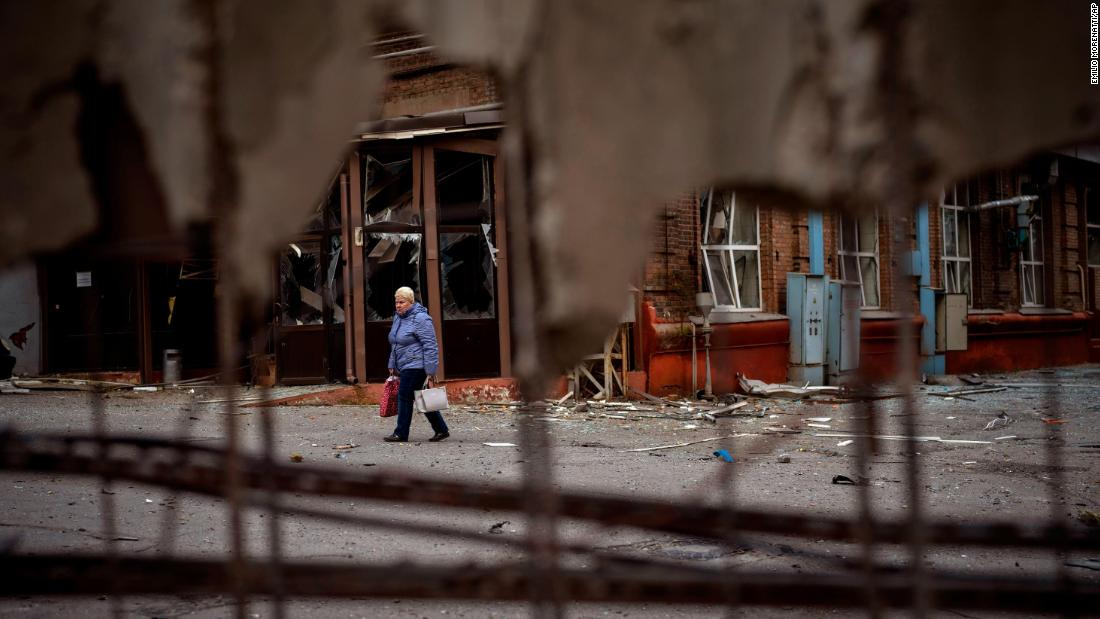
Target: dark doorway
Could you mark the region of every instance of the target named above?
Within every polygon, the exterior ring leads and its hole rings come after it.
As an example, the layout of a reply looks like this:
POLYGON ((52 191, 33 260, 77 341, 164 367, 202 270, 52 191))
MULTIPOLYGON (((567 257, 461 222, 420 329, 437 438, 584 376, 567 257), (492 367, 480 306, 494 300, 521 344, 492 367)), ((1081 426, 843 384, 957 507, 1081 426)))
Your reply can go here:
POLYGON ((133 260, 109 260, 70 256, 62 256, 44 260, 47 341, 46 372, 137 371, 139 359, 139 322, 140 300, 138 294, 137 269, 133 260))
POLYGON ((438 226, 439 267, 444 365, 448 377, 491 377, 500 375, 499 336, 496 301, 497 291, 495 249, 493 245, 494 205, 493 158, 482 154, 436 149, 434 159, 434 176, 438 226))
POLYGON ((304 384, 343 381, 345 372, 344 307, 344 260, 341 233, 341 208, 339 186, 334 182, 324 201, 318 204, 313 216, 302 235, 284 247, 278 260, 279 294, 275 310, 278 380, 285 384, 304 384))

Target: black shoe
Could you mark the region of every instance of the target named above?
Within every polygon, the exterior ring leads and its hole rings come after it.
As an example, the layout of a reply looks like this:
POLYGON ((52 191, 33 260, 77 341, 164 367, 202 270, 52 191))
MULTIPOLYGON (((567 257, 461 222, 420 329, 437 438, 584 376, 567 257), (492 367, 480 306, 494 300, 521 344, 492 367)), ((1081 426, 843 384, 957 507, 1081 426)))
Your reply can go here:
POLYGON ((450 436, 449 432, 437 432, 433 437, 429 439, 429 442, 438 442, 446 439, 450 436))
POLYGON ((385 436, 383 439, 386 442, 407 442, 407 439, 398 436, 394 434, 394 435, 385 436))

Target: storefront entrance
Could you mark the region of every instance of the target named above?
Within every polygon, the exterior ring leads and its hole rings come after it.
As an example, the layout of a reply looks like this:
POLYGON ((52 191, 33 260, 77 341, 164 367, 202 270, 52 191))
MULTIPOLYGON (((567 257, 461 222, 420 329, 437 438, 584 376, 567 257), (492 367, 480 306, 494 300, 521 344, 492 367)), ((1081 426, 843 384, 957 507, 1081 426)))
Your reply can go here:
POLYGON ((380 380, 387 375, 388 335, 393 316, 393 293, 400 286, 410 286, 435 320, 441 351, 440 378, 510 376, 510 341, 507 316, 507 271, 504 244, 504 210, 498 207, 500 177, 495 140, 468 138, 439 140, 381 140, 364 143, 353 156, 349 170, 350 182, 347 239, 352 244, 350 276, 355 285, 347 312, 353 316, 355 351, 352 360, 358 381, 380 380))

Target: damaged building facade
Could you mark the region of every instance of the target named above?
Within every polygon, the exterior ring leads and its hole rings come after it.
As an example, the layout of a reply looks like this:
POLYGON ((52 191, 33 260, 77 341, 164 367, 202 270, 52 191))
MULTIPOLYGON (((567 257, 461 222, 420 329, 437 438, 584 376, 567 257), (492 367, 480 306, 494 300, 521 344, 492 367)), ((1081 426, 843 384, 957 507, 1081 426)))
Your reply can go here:
POLYGON ((383 38, 373 46, 377 57, 386 61, 390 72, 381 116, 387 120, 365 124, 357 131, 347 161, 340 167, 327 200, 298 242, 288 245, 280 259, 275 343, 278 378, 283 383, 335 380, 364 383, 383 379, 388 374, 386 363, 395 289, 409 285, 434 318, 441 346, 440 376, 451 378, 508 377, 511 372, 506 225, 498 141, 502 117, 494 83, 485 73, 441 63, 419 34, 403 33, 383 38))
MULTIPOLYGON (((635 387, 658 395, 687 394, 702 387, 705 362, 695 293, 712 292, 710 356, 714 392, 735 391, 737 373, 770 382, 789 380, 793 361, 788 273, 803 273, 851 283, 858 315, 856 364, 874 376, 890 375, 896 359, 902 317, 893 309, 910 302, 914 312, 910 333, 926 372, 982 372, 1100 361, 1100 326, 1095 319, 1100 279, 1100 157, 1090 151, 1043 152, 1021 165, 964 178, 902 222, 871 212, 856 214, 791 210, 722 188, 688 190, 666 205, 654 224, 648 260, 630 295, 634 310, 622 329, 626 379, 635 387), (897 256, 890 232, 903 230, 906 250, 897 256)), ((442 62, 427 41, 416 33, 393 33, 373 44, 373 55, 386 63, 389 74, 379 121, 360 126, 309 222, 271 264, 275 291, 269 338, 254 347, 253 364, 272 368, 272 378, 280 383, 371 382, 384 378, 394 289, 410 285, 435 319, 441 346, 440 374, 447 378, 511 377, 512 320, 509 299, 508 240, 500 135, 505 121, 495 80, 483 71, 442 62)), ((211 255, 169 244, 156 255, 137 258, 119 251, 86 250, 38 261, 43 372, 114 371, 136 373, 143 382, 160 381, 165 351, 178 351, 187 377, 214 369, 214 317, 217 266, 211 255), (106 353, 94 359, 78 343, 100 332, 106 353)))
MULTIPOLYGON (((858 309, 858 367, 869 378, 891 377, 896 366, 902 317, 894 309, 910 302, 913 312, 909 332, 925 373, 993 372, 1100 361, 1100 326, 1096 319, 1100 262, 1100 206, 1094 189, 1100 181, 1100 158, 1090 151, 1072 149, 1040 154, 1021 165, 972 176, 944 189, 938 200, 915 208, 912 218, 896 221, 872 212, 859 214, 788 211, 738 197, 737 192, 704 190, 667 205, 657 227, 646 268, 645 307, 639 327, 648 388, 654 393, 685 393, 692 384, 691 330, 685 327, 696 313, 695 292, 708 289, 715 297, 711 357, 715 392, 735 391, 737 373, 771 382, 793 381, 792 319, 788 317, 788 273, 818 274, 850 283, 858 309), (895 230, 904 235, 905 253, 896 256, 890 235, 895 230), (895 274, 901 269, 904 286, 899 291, 895 274)), ((703 360, 697 351, 696 370, 701 373, 703 360)))

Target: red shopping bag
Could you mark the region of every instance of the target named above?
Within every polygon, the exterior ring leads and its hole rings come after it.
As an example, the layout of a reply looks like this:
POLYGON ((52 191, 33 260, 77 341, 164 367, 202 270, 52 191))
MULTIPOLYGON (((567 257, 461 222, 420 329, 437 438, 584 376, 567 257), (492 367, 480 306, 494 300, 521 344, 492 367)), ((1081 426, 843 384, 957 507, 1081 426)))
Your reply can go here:
POLYGON ((381 398, 379 411, 380 417, 389 417, 397 415, 397 401, 399 386, 399 378, 395 376, 390 376, 384 383, 382 398, 381 398))

